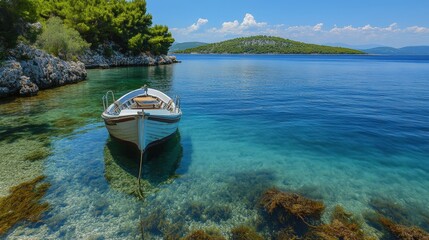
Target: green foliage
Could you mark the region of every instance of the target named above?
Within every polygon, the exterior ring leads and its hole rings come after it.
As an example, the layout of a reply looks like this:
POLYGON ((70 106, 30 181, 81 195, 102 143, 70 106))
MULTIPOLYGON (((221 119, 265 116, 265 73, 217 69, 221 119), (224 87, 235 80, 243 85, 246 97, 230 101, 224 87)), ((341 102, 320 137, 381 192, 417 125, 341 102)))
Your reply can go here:
POLYGON ((338 47, 334 47, 312 44, 308 44, 278 37, 264 36, 254 36, 248 37, 238 38, 217 43, 210 44, 175 52, 178 53, 220 53, 239 54, 243 53, 252 54, 265 54, 269 53, 273 54, 364 54, 363 52, 356 50, 338 47))
POLYGON ((14 47, 16 44, 19 36, 22 35, 25 37, 27 33, 31 30, 32 26, 27 23, 32 23, 37 20, 36 9, 35 5, 33 0, 0 0, 0 51, 1 51, 0 55, 3 54, 6 49, 14 47))
POLYGON ((130 50, 135 53, 150 51, 156 54, 167 53, 169 47, 174 40, 169 32, 167 27, 155 26, 151 28, 152 22, 152 16, 146 13, 146 4, 145 0, 134 0, 130 1, 122 0, 77 0, 73 1, 63 0, 38 0, 38 13, 42 18, 47 19, 53 16, 57 16, 62 19, 67 27, 76 29, 84 39, 95 47, 106 42, 113 42, 118 45, 123 52, 130 50))
POLYGON ((56 56, 58 56, 64 59, 71 60, 75 56, 82 52, 91 45, 83 40, 77 31, 71 28, 66 27, 63 23, 61 19, 57 17, 52 17, 46 22, 43 33, 39 37, 37 41, 37 45, 46 51, 56 56))
POLYGON ((148 42, 149 44, 149 49, 152 53, 157 54, 165 54, 167 53, 169 48, 174 41, 170 32, 168 32, 168 26, 156 25, 149 29, 149 34, 151 37, 148 42))

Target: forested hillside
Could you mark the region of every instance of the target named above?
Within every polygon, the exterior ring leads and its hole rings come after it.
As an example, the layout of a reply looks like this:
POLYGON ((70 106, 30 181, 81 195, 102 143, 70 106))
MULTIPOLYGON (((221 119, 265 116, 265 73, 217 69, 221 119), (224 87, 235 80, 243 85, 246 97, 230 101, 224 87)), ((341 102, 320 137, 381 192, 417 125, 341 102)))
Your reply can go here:
POLYGON ((241 54, 245 53, 248 54, 365 54, 358 50, 350 49, 346 48, 325 46, 294 41, 278 37, 264 36, 253 36, 251 37, 238 38, 217 43, 210 44, 175 52, 178 53, 218 53, 241 54))
POLYGON ((154 54, 166 54, 174 40, 167 26, 152 25, 152 16, 146 12, 146 0, 72 0, 0 0, 0 52, 15 45, 18 39, 31 43, 35 43, 40 47, 54 54, 67 56, 67 51, 80 51, 89 46, 95 48, 103 44, 106 48, 107 55, 112 47, 119 51, 136 53, 145 52, 150 52, 154 54), (51 49, 45 49, 49 39, 49 48, 56 48, 53 53, 51 49), (43 36, 42 32, 50 32, 49 36, 43 36), (39 22, 43 25, 32 23, 39 22))

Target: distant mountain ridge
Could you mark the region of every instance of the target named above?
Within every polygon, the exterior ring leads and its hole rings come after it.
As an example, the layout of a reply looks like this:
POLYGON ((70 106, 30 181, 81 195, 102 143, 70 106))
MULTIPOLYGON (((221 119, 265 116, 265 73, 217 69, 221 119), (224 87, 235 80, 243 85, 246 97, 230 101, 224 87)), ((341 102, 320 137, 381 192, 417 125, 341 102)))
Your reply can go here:
POLYGON ((243 37, 215 43, 208 44, 183 50, 173 51, 176 53, 196 53, 209 54, 213 53, 224 54, 366 54, 363 52, 358 50, 340 47, 335 47, 312 44, 305 43, 277 37, 267 36, 253 36, 249 37, 243 37))
POLYGON ((361 50, 369 54, 393 55, 429 55, 429 46, 408 46, 406 47, 399 48, 387 47, 380 47, 363 50, 361 50))
POLYGON ((360 50, 376 48, 381 47, 387 47, 389 46, 378 44, 366 44, 356 45, 341 43, 325 43, 322 45, 337 47, 342 47, 347 48, 360 50))
POLYGON ((169 48, 169 52, 173 52, 183 50, 190 48, 193 48, 201 46, 208 44, 209 43, 199 42, 184 42, 182 43, 173 43, 173 45, 169 48))

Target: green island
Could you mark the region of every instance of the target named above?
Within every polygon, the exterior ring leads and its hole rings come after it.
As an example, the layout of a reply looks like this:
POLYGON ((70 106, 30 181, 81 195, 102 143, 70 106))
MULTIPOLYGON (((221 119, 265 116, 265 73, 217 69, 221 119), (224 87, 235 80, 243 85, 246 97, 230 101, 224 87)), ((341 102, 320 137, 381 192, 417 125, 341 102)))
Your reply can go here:
POLYGON ((104 47, 105 55, 109 55, 114 50, 136 54, 141 53, 166 54, 174 40, 166 25, 152 25, 152 16, 146 12, 146 0, 78 0, 74 1, 62 0, 13 0, 13 1, 0 1, 0 53, 5 57, 6 50, 11 49, 19 42, 34 44, 38 47, 54 55, 67 60, 75 60, 75 56, 90 48, 94 49, 100 46, 104 47))
POLYGON ((364 52, 357 50, 347 48, 326 46, 314 44, 310 44, 277 37, 260 35, 260 36, 243 37, 234 39, 187 49, 183 50, 175 51, 175 53, 190 53, 213 54, 365 54, 364 52))

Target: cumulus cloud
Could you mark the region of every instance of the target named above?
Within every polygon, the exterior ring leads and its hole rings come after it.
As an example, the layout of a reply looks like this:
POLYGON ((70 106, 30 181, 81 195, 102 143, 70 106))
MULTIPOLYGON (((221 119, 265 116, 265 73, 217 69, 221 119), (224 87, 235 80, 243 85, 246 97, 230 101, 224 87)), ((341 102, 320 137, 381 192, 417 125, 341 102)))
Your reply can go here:
POLYGON ((343 27, 339 27, 335 26, 330 30, 331 33, 335 33, 354 32, 362 32, 360 33, 369 32, 398 32, 402 30, 398 28, 398 24, 397 23, 393 23, 386 27, 375 27, 368 24, 364 26, 360 27, 354 27, 351 25, 343 27))
POLYGON ((247 32, 251 32, 256 29, 261 29, 267 26, 267 22, 257 22, 252 14, 248 13, 246 13, 241 23, 237 20, 226 22, 223 23, 221 28, 214 28, 210 30, 213 32, 228 34, 244 34, 247 32))
POLYGON ((203 18, 199 18, 196 23, 194 23, 191 25, 185 28, 172 28, 171 30, 176 33, 183 34, 188 34, 196 31, 200 29, 200 27, 208 23, 208 19, 203 18))
POLYGON ((429 28, 421 27, 417 26, 413 26, 411 27, 407 27, 405 30, 405 31, 415 33, 429 33, 429 28))
POLYGON ((189 31, 190 32, 196 31, 203 25, 207 23, 208 23, 208 19, 199 18, 196 23, 193 24, 187 28, 189 31))
POLYGON ((313 30, 316 31, 321 31, 323 26, 323 23, 320 23, 316 24, 314 27, 313 25, 313 30))

